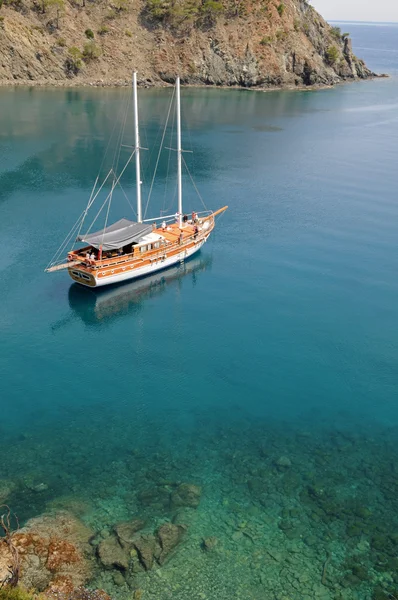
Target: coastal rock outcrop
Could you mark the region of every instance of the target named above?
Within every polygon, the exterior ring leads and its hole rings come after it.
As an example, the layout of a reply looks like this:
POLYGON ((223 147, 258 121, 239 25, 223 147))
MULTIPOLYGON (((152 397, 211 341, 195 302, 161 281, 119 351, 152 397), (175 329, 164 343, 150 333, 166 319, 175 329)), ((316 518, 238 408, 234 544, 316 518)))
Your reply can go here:
MULTIPOLYGON (((64 512, 48 514, 29 520, 25 527, 12 534, 12 542, 18 553, 21 567, 20 574, 20 582, 28 589, 43 591, 59 589, 64 591, 73 590, 84 585, 90 578, 92 573, 91 550, 89 542, 93 532, 71 514, 64 512)), ((0 541, 0 578, 5 570, 10 567, 11 554, 8 546, 4 541, 0 541)))
POLYGON ((73 0, 42 1, 41 10, 33 0, 5 0, 0 13, 0 83, 29 83, 63 85, 130 85, 131 65, 135 65, 140 75, 142 85, 160 85, 173 82, 178 69, 183 83, 264 88, 330 85, 346 80, 369 77, 374 74, 353 54, 349 35, 328 24, 306 0, 231 1, 221 0, 205 3, 183 0, 177 5, 149 0, 119 0, 110 7, 105 3, 80 3, 73 0))

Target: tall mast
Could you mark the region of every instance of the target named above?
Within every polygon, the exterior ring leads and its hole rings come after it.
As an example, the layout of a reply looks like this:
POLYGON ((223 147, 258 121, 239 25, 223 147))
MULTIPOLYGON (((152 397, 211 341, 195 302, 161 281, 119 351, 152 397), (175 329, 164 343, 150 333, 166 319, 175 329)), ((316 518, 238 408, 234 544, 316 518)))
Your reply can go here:
POLYGON ((133 74, 133 92, 134 114, 135 143, 135 153, 136 175, 136 186, 137 208, 137 219, 138 223, 142 223, 142 214, 141 191, 140 161, 140 141, 139 134, 138 111, 137 86, 137 74, 135 71, 133 74))
POLYGON ((181 118, 180 95, 180 79, 178 76, 176 79, 176 101, 177 123, 177 168, 178 190, 178 203, 179 223, 180 228, 182 224, 182 160, 181 137, 181 118))

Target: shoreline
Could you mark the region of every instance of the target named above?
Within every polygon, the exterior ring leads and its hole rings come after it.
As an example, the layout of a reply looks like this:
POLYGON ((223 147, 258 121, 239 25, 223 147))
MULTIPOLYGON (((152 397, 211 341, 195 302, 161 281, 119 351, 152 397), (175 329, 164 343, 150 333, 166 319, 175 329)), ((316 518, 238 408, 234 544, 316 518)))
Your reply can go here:
MULTIPOLYGON (((181 87, 188 88, 195 88, 202 89, 206 88, 264 92, 287 91, 319 91, 336 87, 352 83, 372 81, 376 79, 391 79, 391 74, 373 74, 366 78, 345 79, 337 82, 328 84, 304 85, 269 86, 265 87, 257 86, 251 86, 204 84, 197 84, 183 83, 181 87)), ((0 81, 0 88, 20 87, 39 88, 101 88, 117 88, 130 87, 131 83, 129 80, 123 81, 110 81, 96 80, 91 81, 57 80, 53 81, 43 80, 22 80, 14 81, 10 80, 0 81)), ((155 83, 138 82, 138 87, 147 89, 156 88, 166 88, 173 87, 173 84, 161 80, 155 83)))

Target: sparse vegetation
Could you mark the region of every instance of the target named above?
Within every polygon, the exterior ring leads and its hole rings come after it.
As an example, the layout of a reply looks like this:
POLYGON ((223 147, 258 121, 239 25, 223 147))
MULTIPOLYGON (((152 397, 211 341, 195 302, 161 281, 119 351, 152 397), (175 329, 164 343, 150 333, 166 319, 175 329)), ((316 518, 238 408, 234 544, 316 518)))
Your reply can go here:
POLYGON ((69 76, 73 75, 77 75, 80 70, 82 66, 82 52, 75 46, 73 46, 68 49, 68 55, 65 61, 65 70, 69 76))
POLYGON ((105 26, 107 25, 102 25, 98 30, 98 34, 100 35, 104 35, 108 33, 109 31, 109 27, 105 26))
POLYGON ((260 41, 260 45, 264 46, 269 45, 273 42, 273 37, 271 36, 264 36, 260 41))
POLYGON ((339 52, 338 48, 335 46, 330 46, 326 51, 326 60, 330 65, 334 65, 337 61, 340 55, 339 52))
POLYGON ((224 6, 219 0, 185 0, 179 4, 166 0, 147 0, 146 9, 147 16, 152 20, 160 22, 172 27, 178 27, 183 24, 186 25, 212 25, 220 14, 224 13, 224 6))
POLYGON ((38 600, 39 597, 35 593, 29 592, 24 589, 20 587, 13 587, 6 586, 8 587, 0 587, 0 600, 38 600))
POLYGON ((275 35, 277 41, 281 41, 286 39, 287 37, 287 32, 283 30, 278 30, 275 35))
POLYGON ((335 26, 331 28, 331 34, 335 39, 340 40, 342 36, 341 32, 341 28, 337 26, 335 26))
POLYGON ((117 12, 115 13, 120 13, 128 10, 128 0, 113 0, 112 5, 113 9, 117 12))
POLYGON ((96 44, 94 41, 90 41, 85 44, 83 49, 82 56, 83 58, 86 62, 92 60, 99 58, 101 54, 101 50, 96 44))
POLYGON ((285 9, 285 5, 282 3, 281 3, 277 6, 277 10, 280 17, 282 17, 284 13, 285 9))
POLYGON ((57 46, 62 47, 66 47, 66 40, 63 38, 58 38, 56 41, 57 46))
POLYGON ((85 30, 85 34, 88 39, 94 39, 94 32, 90 29, 89 28, 85 30))
POLYGON ((133 35, 131 31, 130 30, 126 30, 125 33, 126 36, 131 38, 132 36, 133 38, 133 35))

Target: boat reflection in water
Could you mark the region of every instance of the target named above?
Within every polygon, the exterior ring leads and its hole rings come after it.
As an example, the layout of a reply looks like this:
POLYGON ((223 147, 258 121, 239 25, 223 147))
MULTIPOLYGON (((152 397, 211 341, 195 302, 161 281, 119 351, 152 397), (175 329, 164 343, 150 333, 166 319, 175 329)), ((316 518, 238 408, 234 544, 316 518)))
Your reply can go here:
POLYGON ((72 310, 87 324, 97 324, 134 311, 139 311, 143 306, 145 300, 165 292, 169 285, 180 284, 184 278, 191 278, 195 286, 198 274, 212 266, 212 256, 203 256, 199 255, 180 265, 153 274, 142 279, 135 280, 130 283, 109 287, 101 288, 97 290, 85 288, 74 283, 69 290, 69 304, 72 310))

